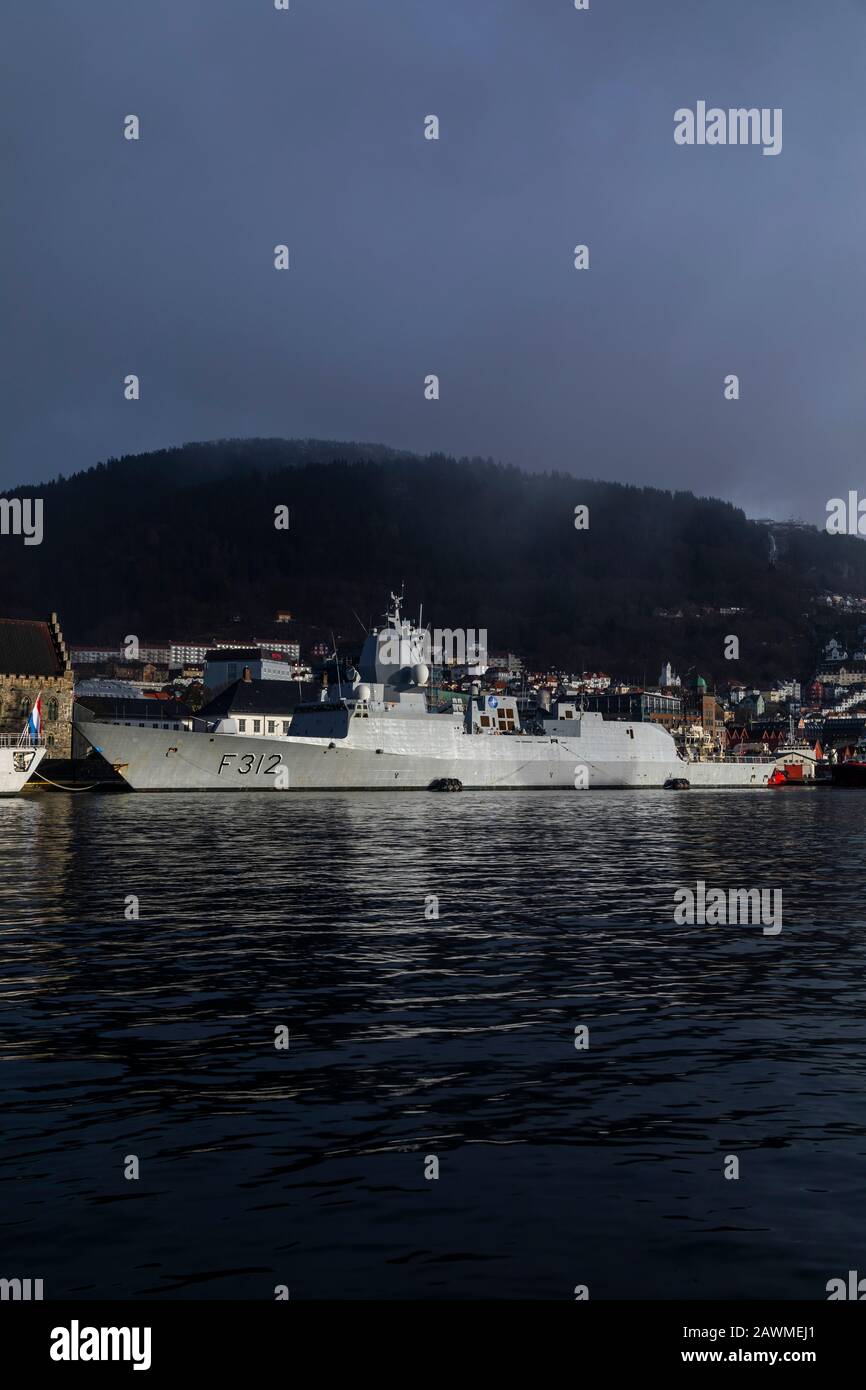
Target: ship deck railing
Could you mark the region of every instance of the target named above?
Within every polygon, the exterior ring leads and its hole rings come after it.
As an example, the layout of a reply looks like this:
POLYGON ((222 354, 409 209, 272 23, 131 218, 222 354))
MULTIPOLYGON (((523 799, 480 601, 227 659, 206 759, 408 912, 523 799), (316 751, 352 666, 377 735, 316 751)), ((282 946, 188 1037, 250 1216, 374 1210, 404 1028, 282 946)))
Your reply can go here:
POLYGON ((34 748, 40 748, 45 746, 44 739, 33 740, 26 738, 22 741, 20 732, 14 733, 0 733, 0 748, 19 748, 23 749, 34 748))
POLYGON ((703 763, 732 764, 765 763, 775 761, 777 756, 771 752, 764 754, 748 754, 744 755, 728 754, 721 756, 691 758, 683 755, 682 761, 689 763, 703 763))

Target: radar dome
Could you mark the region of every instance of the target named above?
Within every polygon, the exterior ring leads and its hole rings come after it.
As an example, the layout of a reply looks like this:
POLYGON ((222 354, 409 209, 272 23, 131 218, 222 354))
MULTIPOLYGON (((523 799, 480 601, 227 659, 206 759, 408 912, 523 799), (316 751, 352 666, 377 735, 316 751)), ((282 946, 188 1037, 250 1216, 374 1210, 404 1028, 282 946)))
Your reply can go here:
POLYGON ((428 666, 424 662, 420 662, 412 666, 411 670, 412 678, 417 686, 422 686, 426 685, 429 679, 430 673, 428 666))
POLYGON ((364 682, 356 687, 354 691, 355 697, 359 700, 369 700, 371 695, 371 689, 369 685, 364 682))

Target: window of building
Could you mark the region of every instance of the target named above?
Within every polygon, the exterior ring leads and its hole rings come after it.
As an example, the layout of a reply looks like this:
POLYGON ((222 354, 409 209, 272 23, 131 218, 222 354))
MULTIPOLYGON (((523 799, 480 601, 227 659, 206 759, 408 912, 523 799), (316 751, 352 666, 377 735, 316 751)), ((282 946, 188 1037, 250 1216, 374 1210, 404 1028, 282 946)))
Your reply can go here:
POLYGON ((274 733, 276 725, 274 720, 268 720, 268 733, 274 733))
POLYGON ((283 733, 288 735, 290 726, 291 720, 283 720, 283 733))
POLYGON ((480 722, 481 726, 485 727, 489 727, 491 722, 490 717, 486 715, 482 715, 480 718, 480 722))
POLYGON ((47 713, 47 717, 49 721, 57 721, 59 708, 57 698, 52 698, 48 700, 47 713))
POLYGON ((246 728, 246 718, 238 719, 238 728, 240 732, 245 732, 246 728))
POLYGON ((253 719, 253 733, 259 733, 261 729, 261 719, 253 719))

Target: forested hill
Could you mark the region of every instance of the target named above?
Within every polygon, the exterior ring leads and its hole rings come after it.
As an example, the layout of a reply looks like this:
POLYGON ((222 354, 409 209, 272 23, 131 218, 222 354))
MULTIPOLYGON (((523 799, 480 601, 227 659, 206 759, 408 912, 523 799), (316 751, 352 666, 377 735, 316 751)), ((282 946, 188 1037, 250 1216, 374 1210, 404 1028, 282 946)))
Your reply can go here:
POLYGON ((39 617, 57 609, 69 642, 111 641, 135 632, 142 639, 293 634, 306 644, 336 634, 349 649, 361 636, 360 625, 383 613, 390 590, 405 584, 407 602, 435 626, 487 628, 491 651, 512 650, 535 662, 612 671, 639 680, 655 681, 662 658, 713 676, 753 680, 808 671, 828 632, 847 630, 815 601, 826 591, 866 595, 866 544, 807 528, 776 528, 774 546, 768 529, 725 502, 550 473, 530 474, 486 460, 403 454, 380 446, 309 441, 251 440, 198 444, 105 462, 83 473, 5 495, 44 499, 44 541, 27 547, 19 536, 0 536, 0 614, 39 617), (732 632, 741 638, 741 663, 725 662, 723 637, 732 632), (275 507, 290 508, 289 530, 274 527, 275 507), (589 529, 575 529, 575 507, 589 507, 589 529), (290 628, 272 626, 277 608, 293 612, 290 628))

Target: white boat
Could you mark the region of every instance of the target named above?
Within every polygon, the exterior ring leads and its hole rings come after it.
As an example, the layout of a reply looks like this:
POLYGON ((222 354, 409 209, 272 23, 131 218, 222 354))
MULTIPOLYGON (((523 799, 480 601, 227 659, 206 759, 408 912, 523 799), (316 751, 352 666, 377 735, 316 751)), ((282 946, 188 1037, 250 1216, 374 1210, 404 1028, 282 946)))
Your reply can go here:
POLYGON ((0 735, 0 796, 16 795, 32 776, 45 756, 46 750, 43 743, 23 743, 17 735, 0 735))
POLYGON ((542 715, 538 730, 522 729, 515 697, 476 693, 442 711, 429 710, 425 690, 429 680, 426 633, 401 617, 396 597, 383 628, 370 632, 351 682, 323 689, 320 702, 297 706, 287 735, 240 733, 235 719, 190 720, 165 726, 120 719, 101 721, 77 707, 76 728, 135 790, 232 790, 419 789, 450 781, 466 788, 525 789, 659 788, 685 777, 692 787, 764 787, 775 766, 772 761, 691 762, 681 758, 671 735, 657 723, 608 720, 564 700, 542 715))

